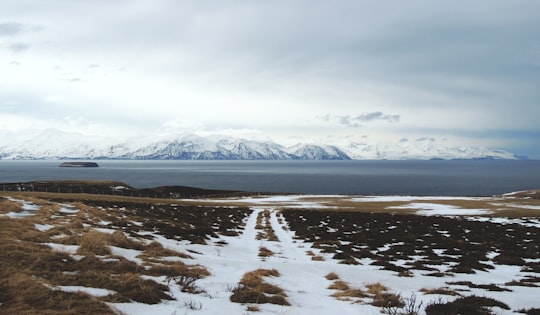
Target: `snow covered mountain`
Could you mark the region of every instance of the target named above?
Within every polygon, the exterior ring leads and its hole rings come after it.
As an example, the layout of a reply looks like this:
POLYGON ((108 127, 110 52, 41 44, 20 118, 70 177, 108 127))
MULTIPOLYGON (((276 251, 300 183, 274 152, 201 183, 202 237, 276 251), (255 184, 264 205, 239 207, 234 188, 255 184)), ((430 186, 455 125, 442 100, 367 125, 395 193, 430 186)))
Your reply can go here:
POLYGON ((134 138, 118 143, 107 138, 91 137, 51 129, 40 132, 19 134, 0 131, 0 159, 167 159, 190 160, 335 160, 362 159, 481 159, 521 159, 521 157, 505 151, 490 150, 485 148, 459 147, 442 146, 431 138, 420 139, 411 142, 405 141, 398 143, 377 143, 373 144, 352 142, 339 147, 321 144, 299 144, 289 147, 270 141, 258 141, 214 136, 208 137, 189 135, 170 137, 147 136, 134 138))
POLYGON ((33 137, 10 134, 0 134, 0 159, 153 159, 204 160, 287 160, 291 159, 302 160, 337 160, 350 159, 348 155, 340 149, 334 146, 322 145, 310 145, 300 144, 289 148, 270 141, 256 141, 240 139, 217 137, 203 137, 192 135, 167 138, 136 138, 117 144, 109 144, 110 140, 95 138, 86 138, 80 135, 65 133, 55 130, 48 130, 33 137))
POLYGON ((446 146, 436 142, 433 138, 421 138, 414 141, 405 140, 398 143, 364 143, 352 142, 341 148, 353 159, 385 159, 392 160, 415 159, 419 160, 436 159, 512 159, 526 159, 525 157, 501 150, 492 150, 482 147, 446 146))

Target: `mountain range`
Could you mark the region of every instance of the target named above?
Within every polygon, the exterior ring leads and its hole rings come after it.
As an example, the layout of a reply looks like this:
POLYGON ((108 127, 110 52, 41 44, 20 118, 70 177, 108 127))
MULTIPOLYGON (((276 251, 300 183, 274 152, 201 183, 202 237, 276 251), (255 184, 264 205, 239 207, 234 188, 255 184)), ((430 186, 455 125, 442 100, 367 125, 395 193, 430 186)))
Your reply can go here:
POLYGON ((116 143, 108 139, 63 132, 53 128, 42 132, 19 134, 8 132, 0 133, 0 159, 104 159, 211 160, 336 160, 387 159, 392 160, 415 159, 423 160, 430 159, 525 159, 525 158, 506 151, 489 149, 481 147, 457 147, 445 146, 430 138, 423 138, 412 141, 402 141, 398 143, 376 143, 350 142, 344 145, 310 144, 301 143, 293 146, 285 146, 272 141, 260 141, 218 136, 203 137, 195 135, 186 135, 163 137, 144 136, 116 143))

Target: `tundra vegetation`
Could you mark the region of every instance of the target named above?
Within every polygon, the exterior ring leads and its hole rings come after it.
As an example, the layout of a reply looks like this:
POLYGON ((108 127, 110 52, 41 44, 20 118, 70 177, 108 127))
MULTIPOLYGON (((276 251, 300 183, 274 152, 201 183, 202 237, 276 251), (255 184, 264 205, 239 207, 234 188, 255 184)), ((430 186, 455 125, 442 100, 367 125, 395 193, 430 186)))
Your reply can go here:
MULTIPOLYGON (((345 313, 388 314, 539 314, 536 297, 540 292, 540 193, 535 191, 490 198, 436 199, 422 198, 406 200, 374 199, 357 200, 361 197, 309 197, 295 196, 276 202, 264 197, 237 198, 236 193, 221 198, 194 189, 194 197, 211 196, 205 199, 160 199, 117 194, 109 195, 98 193, 107 186, 127 186, 120 183, 86 182, 80 192, 67 192, 68 186, 54 181, 48 188, 43 181, 40 192, 28 189, 7 190, 0 193, 0 314, 113 314, 135 312, 128 305, 139 305, 141 312, 210 311, 213 304, 224 310, 235 310, 242 306, 242 312, 278 312, 278 308, 294 309, 296 313, 309 312, 308 298, 311 294, 313 303, 326 298, 345 313), (428 209, 463 209, 463 215, 418 215, 428 209), (467 215, 467 210, 483 210, 481 214, 467 215), (522 304, 513 304, 517 295, 522 304)), ((173 193, 190 195, 187 191, 173 193)))

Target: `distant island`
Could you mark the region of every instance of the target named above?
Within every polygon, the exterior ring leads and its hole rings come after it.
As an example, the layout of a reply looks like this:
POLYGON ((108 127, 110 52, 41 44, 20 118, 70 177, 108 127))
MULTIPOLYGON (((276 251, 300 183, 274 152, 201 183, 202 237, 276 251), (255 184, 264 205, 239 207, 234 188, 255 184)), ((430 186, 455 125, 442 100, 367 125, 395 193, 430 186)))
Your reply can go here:
POLYGON ((59 167, 99 167, 99 165, 97 163, 93 162, 64 162, 60 164, 59 167))

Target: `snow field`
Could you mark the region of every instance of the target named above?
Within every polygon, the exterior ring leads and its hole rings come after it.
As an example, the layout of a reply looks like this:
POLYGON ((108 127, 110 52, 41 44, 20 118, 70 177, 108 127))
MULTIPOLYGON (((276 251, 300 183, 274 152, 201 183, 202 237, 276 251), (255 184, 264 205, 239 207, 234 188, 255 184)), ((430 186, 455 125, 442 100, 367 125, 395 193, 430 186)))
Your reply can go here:
MULTIPOLYGON (((322 253, 310 243, 295 238, 295 231, 291 231, 286 220, 278 211, 282 208, 311 207, 315 208, 326 207, 326 203, 302 200, 307 196, 274 196, 266 198, 246 198, 242 201, 251 204, 251 214, 245 220, 245 226, 239 236, 219 236, 212 239, 205 245, 169 239, 155 232, 146 233, 166 248, 189 253, 194 259, 170 258, 183 261, 189 265, 198 264, 208 269, 211 275, 196 282, 197 287, 205 292, 198 294, 182 293, 180 286, 164 277, 144 277, 167 285, 174 300, 153 304, 135 303, 108 303, 113 309, 125 314, 248 314, 248 305, 230 302, 230 296, 244 274, 259 269, 275 269, 280 272, 280 277, 266 277, 265 280, 285 290, 290 306, 266 304, 257 305, 260 310, 257 314, 329 314, 338 312, 342 314, 381 314, 381 308, 370 305, 371 298, 352 298, 346 302, 330 296, 337 291, 328 289, 331 282, 324 277, 330 273, 335 273, 352 288, 365 290, 368 284, 379 283, 389 288, 389 292, 399 294, 405 298, 414 294, 424 307, 441 297, 444 302, 457 298, 445 295, 425 295, 419 290, 443 288, 460 289, 463 295, 488 296, 508 304, 512 310, 494 309, 497 315, 519 314, 515 310, 538 307, 537 298, 540 294, 540 287, 508 286, 508 282, 519 280, 528 276, 537 278, 537 273, 521 271, 521 266, 493 265, 494 269, 487 271, 478 271, 474 274, 455 273, 451 276, 440 277, 426 276, 424 271, 412 270, 413 277, 398 277, 396 273, 371 264, 369 259, 362 259, 360 265, 339 264, 332 254, 322 253), (256 228, 257 217, 266 210, 270 211, 270 224, 279 241, 256 238, 259 232, 256 228), (513 290, 499 292, 459 285, 450 285, 446 282, 468 282, 475 284, 492 284, 513 290), (268 257, 259 257, 260 247, 266 247, 275 254, 268 257), (320 261, 314 261, 308 251, 325 259, 320 261)), ((390 201, 395 200, 410 202, 405 208, 416 210, 417 214, 447 216, 478 216, 488 212, 483 209, 463 209, 453 206, 428 202, 415 202, 421 198, 403 197, 371 197, 371 199, 390 201)), ((54 290, 79 291, 100 297, 115 293, 104 289, 73 286, 56 286, 54 290)), ((142 251, 111 246, 112 254, 123 257, 140 265, 144 263, 138 256, 142 251)), ((510 224, 516 223, 539 228, 538 220, 532 219, 525 223, 520 219, 472 217, 469 219, 510 224)), ((83 259, 77 253, 78 246, 47 243, 52 249, 70 254, 75 259, 83 259)), ((114 233, 111 222, 102 220, 93 230, 103 233, 114 233)), ((24 211, 34 213, 40 208, 29 202, 17 199, 24 211)), ((71 216, 80 211, 69 205, 62 205, 60 215, 71 216)), ((43 233, 54 227, 49 224, 36 224, 35 228, 43 233)), ((442 271, 449 265, 434 266, 442 271)), ((142 222, 132 222, 140 227, 142 222)), ((432 197, 424 200, 436 200, 432 197)))

